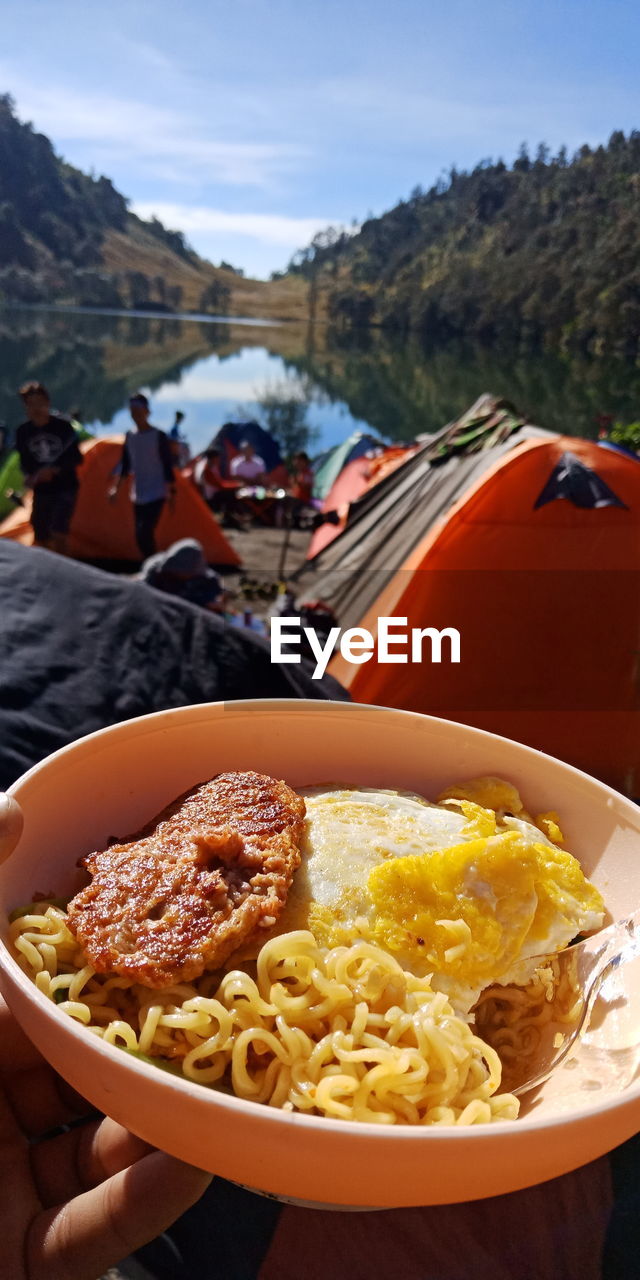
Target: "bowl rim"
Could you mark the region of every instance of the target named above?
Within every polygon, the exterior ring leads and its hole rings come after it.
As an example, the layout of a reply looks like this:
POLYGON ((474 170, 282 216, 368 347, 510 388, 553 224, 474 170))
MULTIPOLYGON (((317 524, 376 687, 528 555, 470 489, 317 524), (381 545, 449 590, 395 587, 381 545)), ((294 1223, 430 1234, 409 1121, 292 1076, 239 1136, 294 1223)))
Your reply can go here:
MULTIPOLYGON (((542 1132, 581 1123, 640 1102, 640 1077, 619 1095, 548 1117, 533 1114, 492 1124, 466 1125, 383 1125, 287 1111, 225 1093, 179 1075, 172 1075, 91 1033, 72 1016, 60 1017, 54 1004, 33 983, 18 964, 4 939, 0 936, 0 967, 30 1002, 34 1002, 43 1016, 73 1039, 96 1052, 106 1065, 117 1060, 122 1068, 193 1099, 205 1106, 219 1107, 265 1124, 308 1128, 317 1135, 350 1136, 357 1140, 402 1141, 510 1141, 519 1133, 542 1132)), ((416 723, 427 721, 438 731, 439 726, 460 730, 479 739, 489 739, 514 748, 521 759, 541 757, 570 774, 577 781, 601 792, 603 801, 611 806, 613 796, 632 811, 634 803, 611 787, 571 765, 525 744, 463 723, 410 711, 361 703, 310 699, 242 699, 192 704, 153 712, 96 730, 49 754, 14 781, 6 793, 15 796, 25 783, 48 768, 52 760, 71 759, 89 742, 154 731, 160 722, 206 718, 213 711, 254 718, 257 712, 266 717, 276 712, 322 715, 330 710, 350 716, 355 713, 370 718, 394 716, 416 723)))

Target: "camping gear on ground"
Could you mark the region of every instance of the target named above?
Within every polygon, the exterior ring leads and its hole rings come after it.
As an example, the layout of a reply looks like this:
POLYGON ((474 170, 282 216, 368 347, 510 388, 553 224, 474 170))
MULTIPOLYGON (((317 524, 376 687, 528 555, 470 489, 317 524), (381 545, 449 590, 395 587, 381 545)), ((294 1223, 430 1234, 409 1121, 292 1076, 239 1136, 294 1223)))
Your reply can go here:
POLYGON ((254 523, 268 527, 281 527, 283 523, 282 515, 286 492, 283 488, 276 488, 260 486, 242 485, 236 489, 235 496, 241 520, 245 516, 247 523, 254 523))
POLYGON ((224 602, 223 586, 218 574, 208 566, 201 544, 194 538, 184 538, 174 543, 167 551, 156 553, 144 561, 139 578, 150 586, 205 608, 221 610, 224 602))

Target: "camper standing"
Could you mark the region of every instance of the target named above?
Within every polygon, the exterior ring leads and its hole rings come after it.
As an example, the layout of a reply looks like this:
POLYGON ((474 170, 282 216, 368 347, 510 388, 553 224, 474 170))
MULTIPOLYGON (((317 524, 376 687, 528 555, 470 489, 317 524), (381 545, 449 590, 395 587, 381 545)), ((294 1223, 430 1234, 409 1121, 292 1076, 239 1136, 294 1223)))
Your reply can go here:
POLYGON ((110 498, 115 498, 122 480, 131 474, 133 478, 131 493, 134 509, 136 542, 144 560, 156 552, 155 530, 167 499, 175 495, 174 464, 170 442, 167 435, 149 423, 149 402, 143 394, 137 393, 130 398, 129 409, 136 429, 126 433, 119 476, 109 492, 110 498))
POLYGON ((35 543, 62 554, 66 554, 68 530, 77 498, 78 486, 77 470, 83 461, 76 433, 68 420, 52 413, 49 393, 40 382, 28 382, 22 386, 19 393, 29 418, 16 429, 16 446, 26 485, 33 490, 31 520, 35 543))

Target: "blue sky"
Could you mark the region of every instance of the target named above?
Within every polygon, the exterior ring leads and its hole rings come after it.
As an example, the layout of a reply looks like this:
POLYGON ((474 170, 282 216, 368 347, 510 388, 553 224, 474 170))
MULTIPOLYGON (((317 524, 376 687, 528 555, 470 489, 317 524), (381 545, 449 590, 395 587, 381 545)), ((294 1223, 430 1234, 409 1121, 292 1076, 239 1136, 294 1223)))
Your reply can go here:
POLYGON ((614 128, 628 130, 640 124, 640 6, 633 0, 393 0, 180 0, 113 0, 108 7, 70 0, 21 0, 21 5, 3 5, 0 90, 12 92, 20 115, 51 137, 58 151, 79 167, 108 174, 144 217, 156 212, 168 225, 184 230, 194 247, 214 261, 227 260, 260 277, 285 265, 292 252, 328 223, 347 225, 391 206, 419 183, 426 187, 453 163, 465 168, 488 156, 512 159, 523 140, 573 147, 605 140, 614 128))

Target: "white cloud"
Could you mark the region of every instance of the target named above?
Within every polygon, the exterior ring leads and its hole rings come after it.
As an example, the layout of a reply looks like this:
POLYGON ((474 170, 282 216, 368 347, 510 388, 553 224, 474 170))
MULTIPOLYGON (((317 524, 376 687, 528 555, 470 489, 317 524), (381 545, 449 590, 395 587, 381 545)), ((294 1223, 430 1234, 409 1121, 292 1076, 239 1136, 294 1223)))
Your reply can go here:
POLYGON ((175 64, 167 54, 152 44, 141 41, 130 39, 121 32, 113 32, 114 41, 128 58, 137 65, 142 63, 163 74, 175 72, 177 68, 175 64))
POLYGON ((439 93, 436 88, 416 89, 407 84, 374 81, 366 77, 355 76, 327 79, 319 88, 328 107, 348 115, 352 124, 357 120, 359 130, 365 128, 367 132, 392 136, 402 145, 415 143, 416 138, 428 141, 434 134, 440 139, 468 138, 480 134, 485 136, 498 120, 504 124, 504 107, 487 96, 485 84, 476 95, 473 86, 467 86, 467 98, 439 93))
POLYGON ((5 84, 17 92, 19 113, 55 139, 56 145, 64 151, 64 143, 90 143, 95 167, 126 161, 133 162, 144 173, 171 180, 200 185, 215 183, 269 188, 284 174, 298 168, 309 156, 306 148, 286 142, 262 142, 221 139, 210 135, 203 127, 203 121, 179 110, 97 92, 87 93, 26 80, 18 82, 0 68, 0 75, 5 84))
MULTIPOLYGON (((190 375, 180 385, 179 397, 185 402, 202 403, 219 400, 254 400, 256 393, 246 379, 242 380, 227 380, 190 375)), ((153 393, 154 402, 161 403, 174 401, 176 397, 176 389, 174 385, 168 385, 153 393)))
POLYGON ((320 217, 293 217, 275 214, 234 213, 210 208, 158 201, 139 201, 132 204, 133 212, 145 220, 155 215, 167 226, 179 228, 188 235, 218 233, 235 234, 255 239, 265 243, 287 247, 307 244, 317 232, 332 223, 332 219, 320 217))

